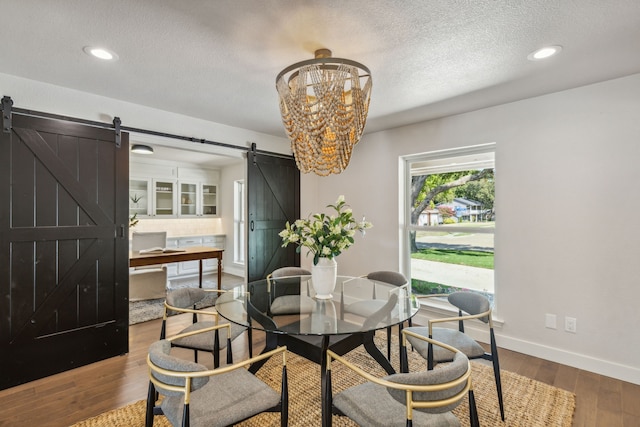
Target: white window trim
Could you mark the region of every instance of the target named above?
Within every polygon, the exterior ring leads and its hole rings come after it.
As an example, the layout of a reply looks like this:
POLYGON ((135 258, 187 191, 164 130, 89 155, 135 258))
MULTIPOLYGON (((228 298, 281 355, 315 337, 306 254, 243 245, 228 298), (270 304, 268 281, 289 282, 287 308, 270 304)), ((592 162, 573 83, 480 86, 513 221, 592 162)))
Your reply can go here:
POLYGON ((241 227, 246 230, 245 226, 246 220, 246 206, 245 181, 242 179, 234 181, 234 203, 233 226, 234 250, 233 261, 234 265, 240 266, 244 266, 246 261, 246 231, 241 243, 238 234, 239 227, 241 227), (240 185, 243 187, 240 195, 238 194, 240 185), (243 259, 239 259, 238 256, 242 252, 243 259))
MULTIPOLYGON (((496 142, 471 146, 440 150, 427 153, 419 153, 399 157, 398 169, 399 173, 399 200, 398 204, 399 212, 399 261, 400 270, 405 276, 410 277, 411 261, 410 243, 407 230, 427 230, 431 231, 452 229, 445 225, 428 227, 411 225, 410 212, 406 207, 410 203, 411 197, 411 164, 420 160, 424 161, 429 160, 445 159, 453 157, 479 154, 496 151, 496 142)), ((428 301, 422 298, 420 310, 417 315, 418 323, 420 318, 430 318, 429 313, 449 316, 453 314, 457 315, 457 310, 453 309, 446 303, 432 299, 428 301)), ((470 168, 480 168, 484 166, 494 166, 495 159, 490 164, 476 163, 472 165, 461 165, 461 171, 470 168)), ((481 228, 471 227, 467 230, 482 233, 496 233, 496 229, 490 232, 481 228)), ((503 321, 493 316, 494 324, 498 327, 502 327, 503 321)), ((431 173, 445 172, 437 168, 429 168, 431 173)), ((443 169, 451 172, 451 167, 447 166, 443 169)), ((497 287, 494 296, 498 301, 497 287)))

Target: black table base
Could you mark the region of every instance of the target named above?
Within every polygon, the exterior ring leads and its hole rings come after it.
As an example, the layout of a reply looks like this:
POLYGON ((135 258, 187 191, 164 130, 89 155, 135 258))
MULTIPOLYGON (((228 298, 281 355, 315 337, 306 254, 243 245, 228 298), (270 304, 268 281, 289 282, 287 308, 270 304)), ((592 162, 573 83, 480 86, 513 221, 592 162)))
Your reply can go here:
MULTIPOLYGON (((266 331, 266 344, 263 352, 267 352, 279 346, 287 346, 288 351, 292 352, 320 365, 321 371, 322 426, 329 427, 330 417, 329 411, 333 410, 329 406, 330 386, 327 382, 327 348, 339 355, 344 355, 363 344, 365 349, 381 366, 389 374, 394 374, 395 370, 387 359, 377 347, 374 342, 375 331, 369 331, 344 335, 290 335, 266 331)), ((251 365, 250 370, 254 374, 262 367, 266 360, 251 365)))

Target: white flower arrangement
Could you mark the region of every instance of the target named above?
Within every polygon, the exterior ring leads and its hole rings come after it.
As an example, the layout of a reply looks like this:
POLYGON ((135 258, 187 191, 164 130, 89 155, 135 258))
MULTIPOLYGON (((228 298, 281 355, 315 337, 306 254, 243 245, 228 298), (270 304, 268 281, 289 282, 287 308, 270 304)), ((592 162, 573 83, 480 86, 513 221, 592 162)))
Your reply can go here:
POLYGON ((322 213, 317 213, 306 219, 298 219, 292 224, 286 222, 286 228, 278 234, 282 238, 284 247, 291 243, 298 245, 296 250, 299 254, 302 247, 308 248, 314 255, 314 266, 321 257, 331 259, 339 255, 353 244, 356 231, 360 231, 364 235, 366 229, 372 228, 372 224, 363 218, 359 223, 354 219, 352 210, 346 204, 343 194, 337 200, 335 205, 326 205, 337 212, 335 216, 322 213))

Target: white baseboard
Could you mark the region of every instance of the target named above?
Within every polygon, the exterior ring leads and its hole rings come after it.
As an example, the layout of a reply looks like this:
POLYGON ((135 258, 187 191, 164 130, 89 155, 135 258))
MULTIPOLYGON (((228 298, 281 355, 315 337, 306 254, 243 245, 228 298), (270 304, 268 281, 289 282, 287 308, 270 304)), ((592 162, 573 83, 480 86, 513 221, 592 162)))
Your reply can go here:
MULTIPOLYGON (((640 385, 640 368, 621 364, 557 348, 500 334, 500 329, 494 328, 497 343, 499 347, 558 363, 631 383, 640 385)), ((478 341, 488 343, 489 337, 488 331, 479 325, 475 326, 473 322, 465 323, 465 332, 478 341)), ((414 324, 426 325, 428 318, 427 309, 423 308, 413 319, 414 324)))
POLYGON ((233 275, 242 277, 246 277, 245 276, 244 266, 229 265, 225 265, 224 268, 224 272, 233 275))
POLYGON ((561 349, 506 336, 502 336, 496 333, 496 339, 499 343, 500 347, 570 366, 587 371, 610 377, 635 384, 640 385, 640 369, 636 367, 628 366, 583 354, 576 353, 561 349))
MULTIPOLYGON (((635 384, 640 385, 640 368, 621 364, 614 362, 549 346, 500 334, 500 327, 503 321, 494 321, 494 329, 499 347, 558 363, 635 384)), ((436 307, 428 307, 423 305, 421 309, 412 319, 414 325, 427 325, 429 318, 457 315, 457 313, 449 311, 436 307)), ((478 341, 485 343, 490 342, 488 330, 480 321, 465 322, 465 332, 478 341)), ((344 299, 346 304, 359 300, 346 295, 344 299)), ((450 327, 457 327, 454 323, 450 327)))

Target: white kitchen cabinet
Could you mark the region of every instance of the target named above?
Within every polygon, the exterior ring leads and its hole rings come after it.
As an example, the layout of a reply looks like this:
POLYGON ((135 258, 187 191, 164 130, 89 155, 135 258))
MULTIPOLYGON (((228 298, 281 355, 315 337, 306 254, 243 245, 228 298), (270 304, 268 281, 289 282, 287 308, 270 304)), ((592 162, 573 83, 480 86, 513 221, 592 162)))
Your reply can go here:
POLYGON ((173 218, 177 216, 177 207, 176 180, 170 179, 136 178, 130 178, 129 183, 129 206, 130 216, 137 214, 137 219, 146 218, 173 218))
POLYGON ((159 218, 171 218, 177 216, 177 201, 176 180, 170 179, 152 179, 153 190, 152 211, 152 216, 159 218))
POLYGON ((218 198, 218 186, 214 184, 208 183, 201 183, 201 216, 210 216, 214 217, 219 215, 218 198))
POLYGON ((203 169, 132 162, 130 166, 132 173, 130 180, 129 197, 130 216, 137 214, 137 218, 177 218, 218 217, 220 213, 218 201, 220 174, 218 170, 203 169))
POLYGON ((146 179, 130 179, 129 184, 129 215, 131 216, 136 215, 137 218, 149 217, 151 209, 151 198, 150 180, 146 179))
POLYGON ((195 217, 199 215, 198 204, 200 189, 198 183, 179 181, 179 216, 184 217, 195 217))
POLYGON ((179 211, 178 213, 180 217, 214 217, 218 216, 218 208, 217 185, 208 183, 185 181, 179 180, 179 211))

